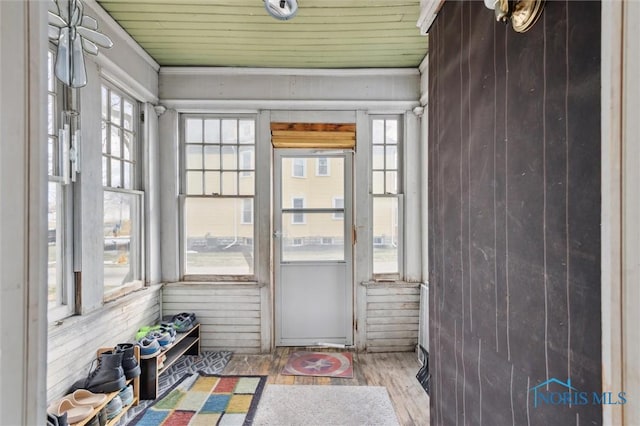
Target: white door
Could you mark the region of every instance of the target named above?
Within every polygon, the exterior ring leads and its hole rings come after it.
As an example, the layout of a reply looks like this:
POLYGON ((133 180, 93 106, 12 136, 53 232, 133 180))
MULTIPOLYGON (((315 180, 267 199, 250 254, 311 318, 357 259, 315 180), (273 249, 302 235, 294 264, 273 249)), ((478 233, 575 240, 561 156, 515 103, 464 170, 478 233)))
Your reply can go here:
POLYGON ((353 341, 352 232, 352 152, 321 151, 283 149, 275 151, 274 166, 274 234, 275 308, 276 346, 298 346, 328 343, 351 345, 353 341))

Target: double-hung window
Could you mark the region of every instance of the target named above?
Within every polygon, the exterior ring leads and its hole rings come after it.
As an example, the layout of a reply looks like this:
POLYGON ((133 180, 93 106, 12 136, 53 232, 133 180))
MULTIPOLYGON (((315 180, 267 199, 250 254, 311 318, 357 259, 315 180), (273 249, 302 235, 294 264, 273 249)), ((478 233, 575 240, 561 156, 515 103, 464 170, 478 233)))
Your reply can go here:
POLYGON ((104 269, 104 296, 108 299, 141 286, 143 278, 143 193, 140 189, 139 166, 139 132, 140 122, 137 102, 123 92, 109 85, 103 84, 101 89, 102 107, 102 166, 104 207, 103 211, 104 269))
POLYGON ((60 131, 64 126, 64 116, 62 110, 62 87, 55 78, 54 71, 55 57, 53 51, 48 51, 47 62, 48 71, 47 84, 48 96, 47 115, 48 161, 47 165, 48 185, 48 203, 47 212, 48 234, 47 238, 48 262, 47 282, 48 286, 48 312, 50 321, 58 320, 73 313, 73 306, 74 302, 71 239, 71 186, 69 180, 65 176, 69 160, 68 155, 69 146, 64 146, 64 141, 59 138, 60 131))
POLYGON ((399 157, 401 145, 400 118, 396 117, 381 117, 373 116, 371 120, 372 164, 372 192, 373 224, 372 228, 373 252, 373 269, 374 277, 381 278, 399 279, 402 273, 401 269, 402 257, 401 242, 402 220, 400 212, 402 211, 401 174, 399 157))
POLYGON ((255 190, 255 119, 251 117, 236 117, 204 115, 182 115, 181 133, 183 174, 181 180, 182 208, 182 265, 183 275, 187 280, 191 276, 203 276, 237 278, 254 276, 254 212, 255 190))

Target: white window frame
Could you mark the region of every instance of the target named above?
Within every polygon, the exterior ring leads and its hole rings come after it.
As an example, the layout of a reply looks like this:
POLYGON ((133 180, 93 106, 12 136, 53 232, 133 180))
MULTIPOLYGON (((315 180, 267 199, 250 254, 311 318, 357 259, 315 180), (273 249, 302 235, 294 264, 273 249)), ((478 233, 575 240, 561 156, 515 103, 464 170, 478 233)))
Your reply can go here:
POLYGON ((239 154, 239 148, 250 145, 254 148, 251 160, 255 160, 257 153, 257 131, 258 117, 254 114, 222 114, 200 113, 182 113, 180 117, 180 130, 179 134, 180 154, 180 178, 179 183, 180 193, 179 197, 180 205, 179 215, 180 249, 180 260, 179 275, 185 281, 231 281, 236 282, 255 281, 258 266, 257 243, 258 226, 256 226, 256 202, 258 201, 256 171, 256 162, 252 161, 253 168, 249 170, 242 170, 243 156, 239 154), (228 275, 224 274, 203 274, 187 273, 187 237, 186 233, 187 225, 185 214, 186 202, 188 198, 239 199, 253 199, 252 222, 244 222, 243 208, 240 208, 239 221, 241 225, 253 225, 253 234, 250 239, 253 246, 253 272, 249 274, 228 275), (187 193, 187 171, 209 171, 222 173, 227 172, 234 172, 238 174, 237 195, 216 193, 210 194, 205 194, 203 189, 202 193, 187 193), (225 147, 232 147, 237 149, 237 161, 235 169, 223 168, 221 157, 219 169, 206 169, 204 163, 201 169, 187 168, 186 151, 189 145, 194 146, 219 146, 221 150, 225 147), (202 142, 186 142, 186 122, 190 119, 201 119, 204 127, 206 120, 219 120, 220 141, 215 142, 205 142, 205 136, 203 127, 202 142), (237 143, 227 143, 222 141, 222 124, 224 120, 236 120, 237 132, 237 143), (252 144, 242 143, 243 137, 238 128, 241 121, 252 121, 254 126, 254 138, 252 144), (240 180, 251 176, 252 172, 254 177, 253 195, 240 195, 240 180))
MULTIPOLYGON (((305 225, 306 223, 306 215, 300 212, 296 212, 292 214, 291 219, 291 224, 294 225, 305 225), (301 220, 296 220, 296 215, 300 215, 301 220)), ((305 205, 305 198, 301 196, 295 196, 297 197, 292 197, 291 202, 292 208, 295 209, 303 209, 305 205), (296 200, 300 200, 302 201, 302 205, 300 206, 295 206, 296 200)))
POLYGON ((253 205, 255 201, 251 199, 247 198, 243 198, 242 201, 241 216, 240 220, 241 224, 253 224, 254 222, 254 210, 253 205), (245 217, 246 211, 246 205, 250 206, 248 210, 250 211, 249 217, 250 217, 249 221, 247 221, 245 217))
POLYGON ((321 237, 320 244, 321 245, 333 245, 333 237, 321 237))
MULTIPOLYGON (((55 141, 52 149, 53 157, 53 174, 49 174, 49 159, 47 163, 47 185, 52 183, 56 185, 61 197, 61 211, 56 210, 56 217, 62 217, 62 223, 60 227, 56 226, 56 242, 60 238, 61 248, 56 261, 60 266, 57 272, 56 280, 57 284, 57 305, 48 308, 48 321, 51 322, 60 320, 74 314, 75 310, 75 300, 73 262, 73 184, 63 175, 68 164, 62 164, 68 160, 64 152, 69 147, 63 147, 58 133, 62 126, 63 110, 63 93, 64 87, 55 76, 54 71, 56 56, 55 46, 50 45, 47 54, 48 77, 47 84, 47 105, 49 95, 54 96, 53 109, 53 123, 47 123, 47 137, 55 141)), ((48 287, 48 272, 47 274, 47 289, 48 287)))
POLYGON ((295 237, 291 239, 291 246, 298 247, 302 246, 304 245, 304 241, 303 238, 299 237, 295 237), (299 244, 298 242, 299 240, 299 244))
POLYGON ((321 177, 326 177, 330 176, 331 172, 330 171, 330 158, 328 157, 319 157, 315 159, 316 165, 316 176, 321 177), (321 165, 320 163, 322 159, 326 162, 325 166, 326 170, 325 173, 321 173, 321 165))
MULTIPOLYGON (((342 197, 333 197, 332 204, 333 208, 340 208, 344 209, 344 198, 342 197), (341 201, 342 205, 338 206, 338 201, 341 201)), ((332 219, 337 220, 344 220, 344 212, 340 213, 341 212, 334 212, 332 215, 332 219)))
POLYGON ((101 114, 101 124, 107 138, 106 143, 107 151, 102 151, 103 165, 103 197, 108 193, 117 193, 128 194, 135 200, 131 215, 137 227, 130 236, 129 245, 130 258, 129 263, 133 276, 130 281, 123 283, 116 289, 106 292, 106 285, 103 291, 103 301, 109 301, 131 292, 144 286, 145 274, 144 266, 145 256, 144 234, 145 221, 144 192, 140 189, 142 181, 141 177, 142 167, 140 163, 142 149, 140 112, 139 101, 124 91, 103 80, 101 86, 101 99, 106 88, 107 94, 107 107, 106 120, 101 114), (121 98, 120 125, 111 121, 111 93, 117 94, 121 98), (117 128, 119 133, 121 154, 118 156, 111 153, 111 127, 117 128), (111 168, 112 160, 120 163, 120 185, 114 186, 111 180, 111 168), (124 108, 125 100, 132 105, 132 129, 126 129, 124 123, 124 108), (131 136, 130 159, 124 159, 125 132, 131 136), (129 184, 126 186, 125 170, 123 166, 127 163, 131 165, 132 171, 129 184))
POLYGON ((377 198, 393 198, 397 199, 397 207, 395 216, 393 219, 397 226, 397 272, 388 273, 386 272, 375 272, 375 258, 372 251, 371 260, 371 269, 374 280, 381 280, 385 281, 389 280, 400 281, 404 275, 404 224, 403 220, 404 202, 403 186, 405 174, 403 156, 404 142, 404 121, 402 115, 369 115, 370 138, 369 143, 372 167, 369 175, 372 183, 371 188, 371 248, 384 245, 385 241, 380 241, 381 237, 376 237, 373 233, 373 219, 375 216, 373 210, 374 200, 377 198), (387 172, 387 171, 396 172, 395 192, 391 191, 387 191, 387 182, 386 173, 384 174, 383 189, 384 193, 375 193, 373 190, 373 178, 374 172, 387 172), (384 146, 384 165, 382 169, 373 168, 373 158, 374 146, 384 146), (374 136, 373 123, 377 120, 384 120, 384 142, 374 144, 374 136), (389 145, 396 147, 396 168, 386 168, 386 147, 389 145), (397 130, 396 143, 387 143, 387 136, 386 127, 389 120, 395 120, 397 130))
POLYGON ((307 174, 306 159, 304 158, 293 158, 292 161, 292 167, 291 176, 294 178, 306 178, 307 174), (297 164, 302 168, 302 172, 300 175, 296 174, 296 168, 297 162, 302 162, 297 164))

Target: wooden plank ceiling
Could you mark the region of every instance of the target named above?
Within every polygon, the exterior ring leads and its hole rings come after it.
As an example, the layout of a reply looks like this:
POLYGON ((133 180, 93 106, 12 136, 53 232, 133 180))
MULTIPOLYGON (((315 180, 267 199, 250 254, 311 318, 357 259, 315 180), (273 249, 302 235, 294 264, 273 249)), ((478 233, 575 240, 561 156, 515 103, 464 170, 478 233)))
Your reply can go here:
POLYGON ((106 11, 162 66, 227 66, 250 67, 325 68, 356 68, 417 67, 427 52, 427 38, 420 35, 416 24, 419 13, 419 0, 298 0, 299 8, 297 16, 288 21, 278 21, 267 14, 262 0, 97 0, 106 11))

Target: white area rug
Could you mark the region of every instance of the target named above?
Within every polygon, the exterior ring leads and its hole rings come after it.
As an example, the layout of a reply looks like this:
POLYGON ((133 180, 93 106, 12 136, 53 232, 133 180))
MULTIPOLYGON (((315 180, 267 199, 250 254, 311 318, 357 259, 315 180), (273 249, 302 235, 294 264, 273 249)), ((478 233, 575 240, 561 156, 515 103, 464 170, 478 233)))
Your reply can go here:
POLYGON ((264 425, 307 425, 311 426, 338 425, 352 426, 365 425, 399 425, 389 396, 385 387, 367 386, 291 385, 267 385, 260 400, 253 425, 257 426, 264 425))

